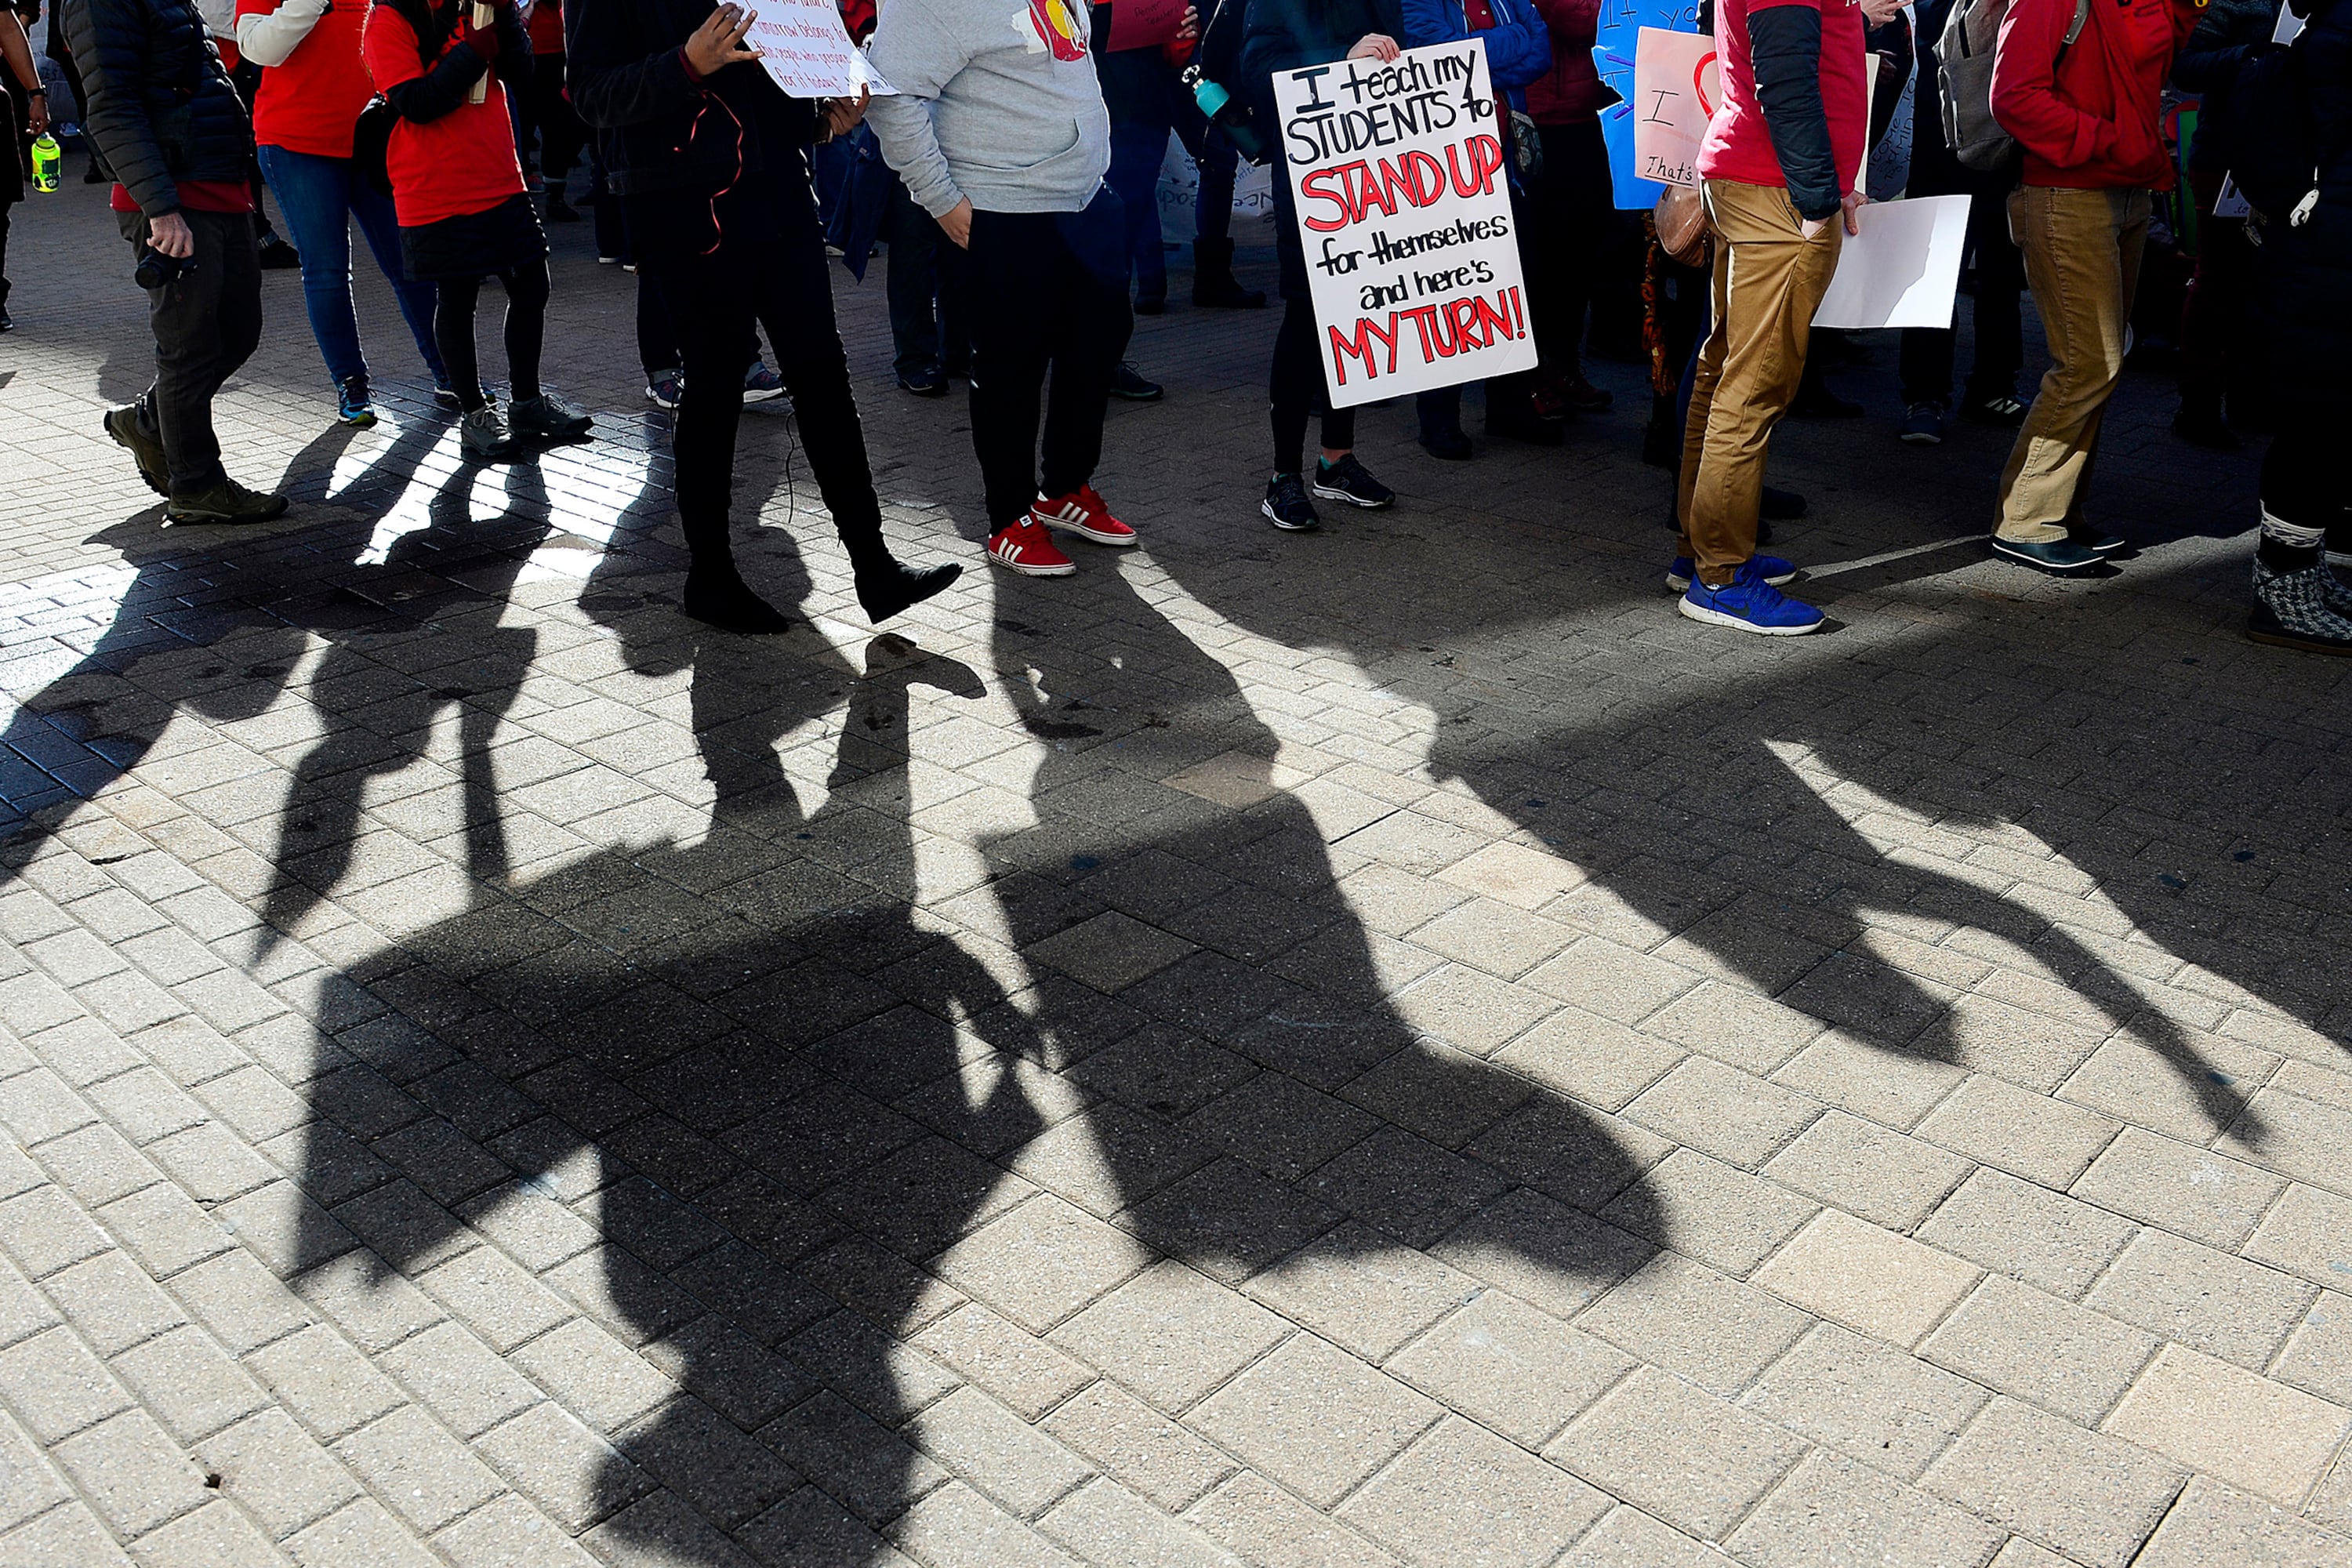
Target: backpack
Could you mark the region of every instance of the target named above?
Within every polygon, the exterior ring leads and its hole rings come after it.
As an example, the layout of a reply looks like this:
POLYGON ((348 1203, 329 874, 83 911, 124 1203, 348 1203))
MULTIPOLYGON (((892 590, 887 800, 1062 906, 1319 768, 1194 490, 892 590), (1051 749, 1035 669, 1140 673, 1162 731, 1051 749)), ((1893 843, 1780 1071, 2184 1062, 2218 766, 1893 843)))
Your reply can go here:
MULTIPOLYGON (((1999 36, 2011 0, 1960 0, 1953 5, 1936 49, 1942 93, 1945 139, 1948 146, 1963 165, 1984 172, 2000 172, 2016 157, 2019 144, 1996 121, 1991 109, 1991 89, 1999 36)), ((2091 0, 2076 0, 2074 18, 2063 37, 2058 58, 2076 41, 2087 22, 2091 0)))

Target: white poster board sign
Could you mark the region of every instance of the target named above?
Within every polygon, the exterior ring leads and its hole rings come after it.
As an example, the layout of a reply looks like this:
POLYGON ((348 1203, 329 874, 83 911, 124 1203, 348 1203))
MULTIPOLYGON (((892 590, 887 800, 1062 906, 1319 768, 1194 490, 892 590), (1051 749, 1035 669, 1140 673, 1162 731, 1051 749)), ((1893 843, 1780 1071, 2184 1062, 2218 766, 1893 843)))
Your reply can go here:
POLYGON ((1318 347, 1332 405, 1346 406, 1534 368, 1537 361, 1505 171, 1506 154, 1482 39, 1402 51, 1395 60, 1349 59, 1275 76, 1276 107, 1318 327, 1318 347))
POLYGON ((1641 177, 1662 184, 1692 186, 1699 183, 1695 164, 1715 107, 1721 100, 1717 50, 1711 36, 1644 27, 1637 35, 1633 108, 1634 168, 1641 177))
MULTIPOLYGON (((1164 155, 1156 194, 1165 243, 1190 243, 1198 228, 1200 181, 1199 169, 1179 138, 1170 136, 1164 155)), ((1254 165, 1244 162, 1238 166, 1231 206, 1229 236, 1238 247, 1264 247, 1274 244, 1275 211, 1272 183, 1275 172, 1271 165, 1254 165)))
POLYGON ((864 88, 881 97, 896 93, 847 36, 838 9, 832 0, 761 0, 744 42, 760 50, 763 68, 786 95, 798 98, 856 98, 864 88))
POLYGON ((1952 323, 1957 288, 1965 250, 1970 196, 1950 195, 1867 205, 1856 213, 1860 234, 1844 237, 1837 270, 1812 323, 1815 327, 1856 330, 1915 327, 1948 329, 1952 323))

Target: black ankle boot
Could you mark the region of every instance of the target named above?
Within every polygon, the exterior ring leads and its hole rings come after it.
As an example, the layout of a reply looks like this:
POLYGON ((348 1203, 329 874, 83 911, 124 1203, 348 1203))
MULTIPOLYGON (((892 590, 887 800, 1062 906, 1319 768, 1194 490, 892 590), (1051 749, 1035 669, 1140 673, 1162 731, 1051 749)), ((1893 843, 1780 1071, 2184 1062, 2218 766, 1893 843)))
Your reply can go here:
POLYGON ((1196 306, 1211 308, 1248 309, 1264 308, 1266 297, 1262 291, 1244 288, 1230 270, 1235 245, 1229 239, 1200 238, 1195 241, 1192 300, 1196 306))
POLYGON ((691 563, 681 597, 681 607, 686 616, 725 631, 751 635, 772 635, 789 630, 791 619, 759 597, 742 580, 730 557, 691 563))
POLYGON ((963 568, 957 563, 945 563, 920 568, 908 565, 885 553, 877 560, 860 561, 856 567, 855 584, 859 602, 869 621, 878 624, 941 592, 960 578, 963 568))

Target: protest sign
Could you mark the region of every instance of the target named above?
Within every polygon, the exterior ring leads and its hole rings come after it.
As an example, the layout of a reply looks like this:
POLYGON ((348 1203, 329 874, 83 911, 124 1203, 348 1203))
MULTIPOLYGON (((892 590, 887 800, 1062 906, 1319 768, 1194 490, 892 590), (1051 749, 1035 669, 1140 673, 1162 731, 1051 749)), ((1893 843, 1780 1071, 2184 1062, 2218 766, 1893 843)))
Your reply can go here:
POLYGON ((896 93, 846 35, 838 8, 829 0, 762 0, 744 41, 761 51, 763 68, 787 95, 798 98, 856 98, 863 88, 880 97, 896 93))
POLYGON ((1482 39, 1405 50, 1391 62, 1358 58, 1275 75, 1276 108, 1331 403, 1337 407, 1530 369, 1537 363, 1506 176, 1506 153, 1482 39))
POLYGON ((1622 210, 1650 210, 1664 194, 1665 186, 1641 174, 1634 145, 1634 77, 1641 33, 1645 27, 1694 35, 1697 30, 1698 0, 1601 0, 1593 57, 1600 77, 1620 100, 1600 111, 1609 157, 1616 206, 1622 210))
POLYGON ((1643 179, 1668 184, 1695 185, 1699 182, 1695 164, 1720 93, 1717 52, 1712 37, 1643 26, 1637 38, 1633 109, 1635 167, 1643 179))
POLYGON ((1945 329, 1951 327, 1958 283, 1965 248, 1970 196, 1948 195, 1864 205, 1855 216, 1860 233, 1843 238, 1837 270, 1812 323, 1815 327, 1856 330, 1917 327, 1945 329))
POLYGON ((1188 0, 1118 0, 1110 6, 1110 24, 1107 49, 1113 51, 1163 46, 1172 40, 1180 28, 1188 0))

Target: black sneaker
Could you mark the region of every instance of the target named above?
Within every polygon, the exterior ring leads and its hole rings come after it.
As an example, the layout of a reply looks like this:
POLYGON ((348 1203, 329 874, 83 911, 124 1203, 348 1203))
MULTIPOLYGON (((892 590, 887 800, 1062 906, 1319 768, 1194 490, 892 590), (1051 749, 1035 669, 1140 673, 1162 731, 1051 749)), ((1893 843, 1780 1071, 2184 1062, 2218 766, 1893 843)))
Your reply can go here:
POLYGON ((2105 557, 2069 539, 2045 542, 2013 541, 1996 534, 1990 539, 1990 549, 1998 555, 2049 574, 2065 576, 2083 574, 2103 564, 2105 557))
POLYGON ((2010 394, 2004 393, 1982 397, 1972 396, 1960 403, 1958 416, 1965 422, 1987 426, 2014 430, 2022 425, 2031 405, 2010 394))
POLYGON ((513 401, 507 413, 511 429, 517 437, 560 442, 581 439, 590 434, 593 420, 586 411, 558 394, 543 391, 538 397, 513 401))
POLYGON ((1385 508, 1395 502, 1395 492, 1374 478, 1351 451, 1334 463, 1318 458, 1311 488, 1313 495, 1368 510, 1385 508))
POLYGON ((1306 531, 1318 527, 1319 519, 1307 496, 1305 483, 1299 473, 1276 474, 1269 480, 1260 510, 1278 529, 1286 531, 1306 531))
POLYGON ((1909 404, 1899 437, 1906 444, 1927 446, 1940 444, 1943 438, 1944 409, 1940 403, 1924 401, 1909 404))
POLYGON ((1109 388, 1111 395, 1124 400, 1139 402, 1159 400, 1165 395, 1163 386, 1144 377, 1129 362, 1121 361, 1113 373, 1109 388))
POLYGON ((2120 536, 2106 534, 2083 524, 2073 524, 2069 530, 2069 542, 2104 559, 2132 552, 2133 548, 2128 541, 2120 536))
POLYGON ((141 424, 136 404, 110 409, 102 420, 107 435, 131 454, 143 482, 156 494, 169 497, 170 491, 166 457, 159 437, 146 430, 141 424))
POLYGON ((898 384, 904 390, 916 396, 928 398, 946 396, 950 390, 946 374, 936 366, 920 366, 898 374, 898 384))
POLYGON ((259 244, 259 265, 264 269, 298 269, 300 265, 300 257, 297 248, 273 232, 264 236, 259 244))
POLYGON ((166 503, 166 522, 176 524, 243 524, 267 522, 285 514, 289 501, 283 494, 257 492, 225 477, 199 489, 174 492, 166 503))

